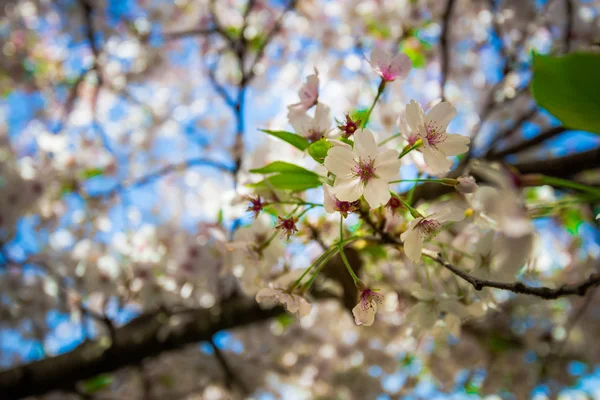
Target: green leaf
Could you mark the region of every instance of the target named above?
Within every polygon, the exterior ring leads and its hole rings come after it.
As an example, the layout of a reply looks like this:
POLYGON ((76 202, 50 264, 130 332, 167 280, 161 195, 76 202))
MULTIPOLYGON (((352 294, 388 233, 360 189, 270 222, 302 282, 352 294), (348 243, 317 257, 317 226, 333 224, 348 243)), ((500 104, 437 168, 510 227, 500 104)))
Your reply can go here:
POLYGON ((299 135, 289 132, 283 131, 261 130, 261 131, 278 138, 282 140, 303 151, 309 147, 309 142, 303 137, 299 135))
POLYGON ((308 147, 308 151, 313 159, 323 165, 324 160, 327 155, 328 151, 333 145, 325 139, 321 139, 318 141, 314 142, 308 147))
POLYGON ((600 54, 586 53, 579 52, 559 57, 533 54, 533 77, 531 87, 534 97, 539 106, 543 107, 557 118, 568 128, 582 130, 600 134, 600 96, 600 81, 597 76, 600 69, 600 54))
POLYGON ((106 374, 102 374, 97 376, 81 382, 81 387, 83 391, 89 394, 98 392, 104 388, 112 383, 113 379, 111 375, 106 374))
POLYGON ((360 121, 365 121, 366 118, 368 113, 368 109, 363 109, 359 110, 355 110, 350 113, 350 117, 355 121, 358 119, 362 120, 360 121))
POLYGON ((289 163, 281 161, 275 161, 262 168, 254 169, 248 171, 252 173, 262 174, 285 173, 307 174, 319 176, 317 174, 302 167, 289 163))
POLYGON ((315 174, 299 173, 282 173, 280 174, 274 175, 267 178, 260 182, 248 185, 250 187, 256 189, 273 189, 295 191, 301 191, 320 186, 322 184, 319 176, 315 174))
POLYGON ((339 140, 353 147, 354 142, 353 141, 349 139, 344 137, 340 137, 339 140))
POLYGON ((104 172, 104 170, 100 168, 92 168, 94 167, 83 170, 79 173, 80 177, 82 180, 86 180, 94 177, 102 175, 104 172))

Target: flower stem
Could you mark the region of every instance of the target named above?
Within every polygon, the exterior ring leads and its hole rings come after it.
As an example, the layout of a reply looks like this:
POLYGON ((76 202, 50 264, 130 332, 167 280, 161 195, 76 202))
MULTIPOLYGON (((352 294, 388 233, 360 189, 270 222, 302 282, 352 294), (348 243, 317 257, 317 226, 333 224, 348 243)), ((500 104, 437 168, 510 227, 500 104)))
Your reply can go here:
POLYGON ((402 136, 402 134, 403 133, 399 132, 382 141, 378 144, 379 147, 382 146, 387 143, 398 137, 402 136))
POLYGON ((394 192, 390 191, 391 195, 399 200, 409 211, 413 217, 414 218, 422 218, 423 216, 418 210, 413 207, 394 192))
POLYGON ((396 180, 388 182, 389 184, 407 182, 432 182, 446 184, 448 183, 443 179, 432 179, 424 178, 422 179, 404 179, 396 180))
POLYGON ((359 288, 363 287, 362 281, 356 276, 344 252, 343 247, 342 245, 339 245, 339 249, 341 257, 347 269, 353 280, 355 285, 359 288))
POLYGON ((549 186, 558 187, 572 189, 592 194, 600 197, 600 189, 590 186, 569 180, 548 176, 542 175, 540 178, 542 184, 551 185, 549 186))
POLYGON ((423 145, 421 144, 423 144, 421 139, 418 139, 412 146, 408 145, 406 146, 400 154, 398 158, 400 159, 404 157, 407 154, 416 149, 417 149, 423 145))
POLYGON ((362 127, 365 128, 370 118, 370 116, 379 98, 383 92, 387 82, 383 79, 382 79, 379 85, 377 93, 375 98, 372 104, 368 110, 365 119, 362 123, 362 127))

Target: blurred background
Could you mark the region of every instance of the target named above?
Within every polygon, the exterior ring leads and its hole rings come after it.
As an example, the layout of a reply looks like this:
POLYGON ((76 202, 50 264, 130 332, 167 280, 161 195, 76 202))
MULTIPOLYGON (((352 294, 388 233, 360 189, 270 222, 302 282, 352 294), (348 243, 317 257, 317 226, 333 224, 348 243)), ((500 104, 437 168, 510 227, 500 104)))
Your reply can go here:
MULTIPOLYGON (((463 324, 460 336, 406 335, 406 314, 415 300, 405 293, 412 274, 390 267, 397 255, 375 246, 350 253, 357 266, 395 295, 371 327, 356 327, 349 309, 356 299, 332 262, 328 276, 342 287, 341 294, 314 293, 312 314, 300 320, 278 309, 262 309, 238 285, 234 273, 224 273, 220 248, 236 229, 253 221, 242 196, 247 183, 257 179, 247 171, 281 159, 313 169, 314 161, 258 129, 290 130, 286 106, 298 102, 298 90, 316 67, 321 80, 319 101, 329 105, 335 117, 370 106, 379 82, 366 59, 374 47, 409 55, 414 67, 406 81, 390 83, 372 115, 371 127, 381 141, 398 131, 397 121, 412 98, 427 106, 443 97, 459 110, 448 130, 472 137, 471 158, 506 162, 523 173, 539 173, 599 185, 600 135, 568 129, 533 101, 529 88, 532 72, 532 52, 559 55, 579 51, 596 52, 600 41, 600 2, 593 0, 91 0, 3 0, 0 11, 0 398, 34 397, 48 399, 446 399, 600 399, 600 310, 592 288, 585 297, 566 297, 552 301, 495 292, 496 308, 463 324)), ((599 269, 600 231, 592 205, 579 203, 534 220, 537 237, 534 261, 524 274, 529 281, 554 286, 580 279, 599 269)), ((307 267, 336 233, 331 218, 314 209, 286 249, 285 261, 293 268, 307 267)), ((445 193, 437 186, 420 185, 414 192, 416 200, 432 200, 445 193)), ((561 196, 545 185, 526 194, 535 200, 555 200, 561 196)), ((419 168, 411 163, 401 169, 403 179, 416 178, 419 168)), ((361 222, 355 216, 349 224, 359 230, 361 222)), ((308 194, 321 202, 322 191, 308 194)))

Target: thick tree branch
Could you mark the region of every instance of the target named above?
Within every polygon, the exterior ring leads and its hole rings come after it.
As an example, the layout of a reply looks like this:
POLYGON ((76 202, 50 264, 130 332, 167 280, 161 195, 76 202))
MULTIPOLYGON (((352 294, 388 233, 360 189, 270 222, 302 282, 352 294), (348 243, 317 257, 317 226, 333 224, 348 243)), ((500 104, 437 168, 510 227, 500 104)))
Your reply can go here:
POLYGON ((493 281, 477 278, 447 262, 439 253, 425 248, 422 252, 423 255, 433 260, 473 286, 478 291, 486 287, 495 288, 510 291, 516 293, 530 295, 540 297, 547 300, 573 295, 584 296, 589 289, 600 285, 600 273, 592 274, 588 279, 576 284, 566 284, 554 289, 546 287, 535 287, 526 285, 520 282, 506 283, 493 281))
POLYGON ((450 27, 450 21, 455 2, 455 0, 448 0, 444 11, 442 25, 442 31, 440 39, 441 62, 441 71, 440 86, 442 101, 445 101, 445 85, 448 78, 450 61, 449 42, 448 44, 450 27))
POLYGON ((234 328, 269 319, 283 312, 283 308, 261 309, 254 301, 236 298, 228 301, 213 309, 190 309, 174 312, 164 311, 143 315, 116 329, 113 341, 108 337, 103 337, 93 341, 87 341, 71 352, 0 372, 0 391, 2 399, 15 399, 29 396, 40 395, 53 390, 70 390, 77 381, 88 379, 102 373, 110 372, 126 366, 137 364, 145 358, 154 356, 163 352, 183 347, 188 344, 211 339, 214 334, 220 330, 234 328))

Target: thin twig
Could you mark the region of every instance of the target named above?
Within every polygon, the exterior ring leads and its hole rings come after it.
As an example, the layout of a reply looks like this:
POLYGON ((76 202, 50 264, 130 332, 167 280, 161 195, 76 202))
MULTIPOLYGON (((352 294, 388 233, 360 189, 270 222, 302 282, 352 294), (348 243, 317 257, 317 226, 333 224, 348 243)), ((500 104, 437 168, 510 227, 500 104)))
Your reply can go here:
POLYGON ((455 1, 456 0, 447 0, 446 7, 443 15, 442 30, 440 41, 441 59, 441 72, 440 86, 442 101, 445 101, 445 85, 448 78, 450 60, 449 47, 449 41, 450 21, 455 1))

